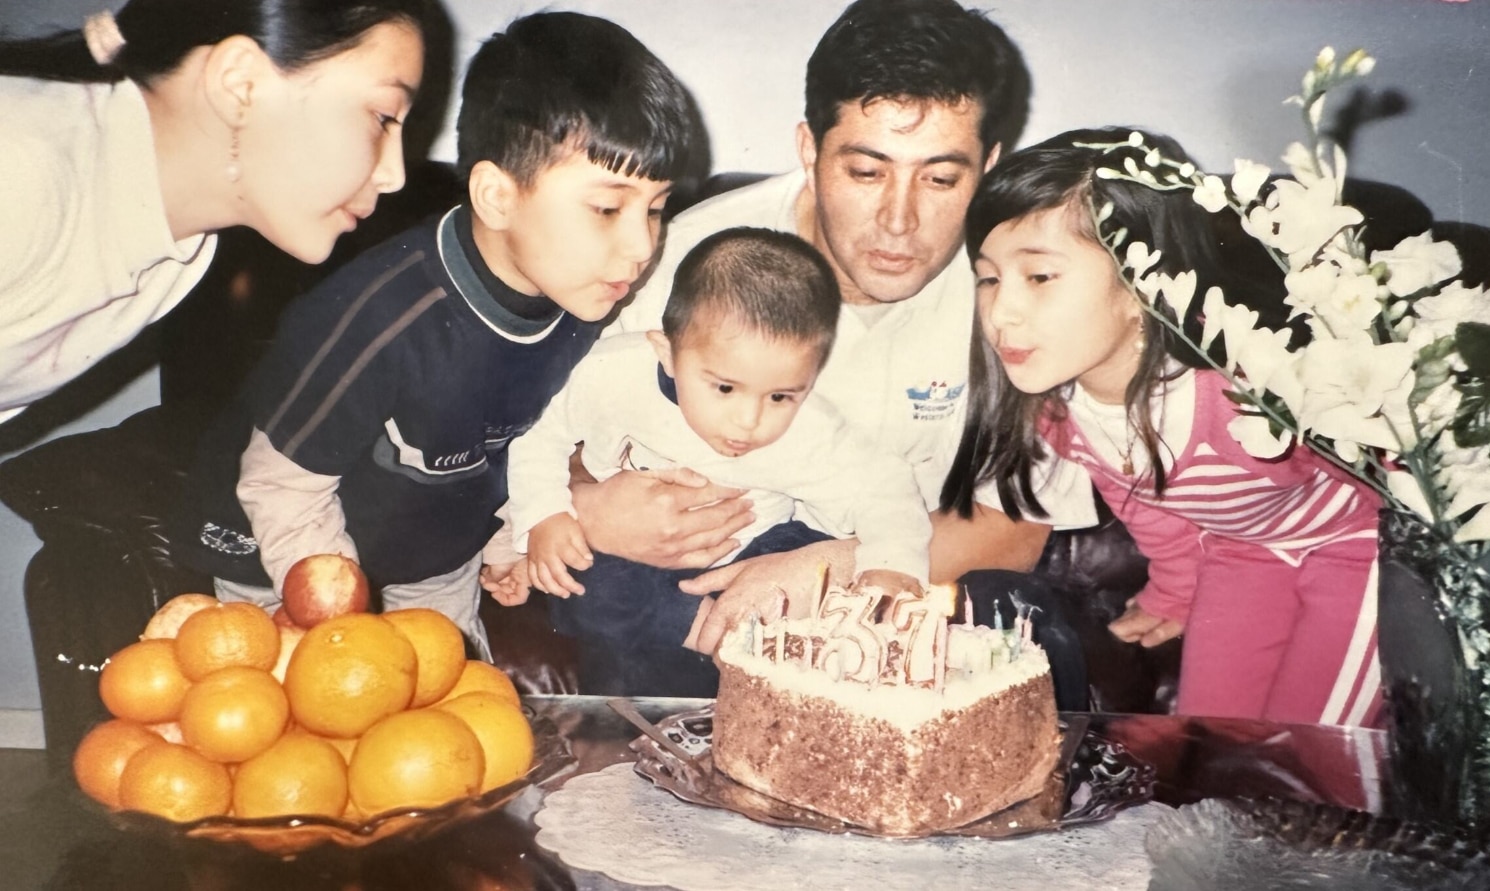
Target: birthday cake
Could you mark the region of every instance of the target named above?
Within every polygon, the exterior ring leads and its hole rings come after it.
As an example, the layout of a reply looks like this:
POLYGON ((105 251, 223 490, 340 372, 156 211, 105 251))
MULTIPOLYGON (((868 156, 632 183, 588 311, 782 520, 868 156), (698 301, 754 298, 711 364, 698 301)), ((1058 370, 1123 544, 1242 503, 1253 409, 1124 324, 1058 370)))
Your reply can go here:
POLYGON ((717 651, 721 677, 714 717, 712 757, 717 768, 739 783, 771 797, 887 835, 918 836, 962 826, 1037 795, 1045 789, 1059 756, 1060 739, 1048 660, 1030 638, 1027 616, 1009 630, 949 622, 949 593, 933 588, 933 595, 848 591, 832 586, 816 599, 807 617, 763 622, 753 617, 733 628, 717 651))

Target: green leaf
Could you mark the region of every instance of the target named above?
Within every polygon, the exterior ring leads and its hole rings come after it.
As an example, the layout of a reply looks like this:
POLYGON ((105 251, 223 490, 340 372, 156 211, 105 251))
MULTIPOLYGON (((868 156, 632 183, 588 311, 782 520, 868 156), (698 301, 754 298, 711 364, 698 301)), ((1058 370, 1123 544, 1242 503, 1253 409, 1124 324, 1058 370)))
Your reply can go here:
POLYGON ((1461 402, 1452 426, 1456 443, 1462 448, 1474 448, 1490 444, 1490 387, 1485 379, 1471 379, 1460 384, 1461 402))
POLYGON ((1478 378, 1490 378, 1490 325, 1476 322, 1464 322, 1456 325, 1456 340, 1459 354, 1468 368, 1470 374, 1478 378))

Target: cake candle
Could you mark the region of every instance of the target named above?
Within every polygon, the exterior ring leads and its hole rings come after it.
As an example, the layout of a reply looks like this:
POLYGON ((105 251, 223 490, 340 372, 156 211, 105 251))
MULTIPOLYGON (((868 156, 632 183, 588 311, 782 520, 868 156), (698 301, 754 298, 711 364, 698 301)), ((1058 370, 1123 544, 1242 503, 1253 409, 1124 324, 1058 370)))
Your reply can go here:
POLYGON ((933 687, 939 694, 944 689, 949 640, 948 620, 944 617, 940 617, 937 622, 933 660, 933 687))

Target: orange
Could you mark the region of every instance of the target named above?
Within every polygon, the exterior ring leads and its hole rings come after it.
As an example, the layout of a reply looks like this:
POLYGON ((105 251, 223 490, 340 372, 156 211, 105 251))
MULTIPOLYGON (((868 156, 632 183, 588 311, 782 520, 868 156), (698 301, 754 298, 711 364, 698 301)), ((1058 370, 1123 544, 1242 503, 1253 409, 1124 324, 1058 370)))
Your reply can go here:
POLYGON ((380 719, 408 707, 416 686, 417 658, 411 643, 380 615, 353 613, 329 619, 308 630, 292 655, 285 673, 284 687, 296 722, 311 732, 328 737, 350 738, 359 736, 380 719))
POLYGON ((487 692, 474 692, 459 696, 436 707, 459 717, 474 732, 483 749, 485 768, 480 792, 485 792, 519 778, 526 773, 533 760, 534 740, 530 725, 519 707, 501 696, 487 692))
POLYGON ((121 808, 156 814, 179 823, 227 813, 231 804, 231 779, 226 766, 210 760, 187 747, 160 740, 143 747, 130 758, 121 774, 119 795, 121 808))
POLYGON ((218 605, 216 598, 207 594, 190 593, 179 595, 169 600, 159 608, 148 622, 140 639, 174 638, 178 632, 181 625, 189 616, 202 609, 218 605))
POLYGON ((266 750, 241 764, 234 775, 233 794, 233 814, 238 817, 250 818, 297 815, 342 816, 348 801, 346 763, 337 748, 324 739, 300 732, 292 732, 284 735, 266 750))
POLYGON ((131 721, 115 719, 96 724, 83 738, 74 754, 73 761, 74 774, 81 790, 92 798, 113 809, 119 809, 119 790, 120 778, 125 766, 133 755, 146 746, 161 741, 159 737, 148 729, 131 721))
POLYGON ((186 744, 211 760, 221 762, 241 762, 261 753, 279 738, 285 729, 289 716, 288 700, 280 684, 266 670, 236 665, 213 672, 192 687, 183 704, 179 721, 186 744))
POLYGON ((130 644, 113 655, 105 665, 100 675, 99 692, 105 705, 114 716, 146 724, 175 720, 191 683, 176 662, 172 640, 152 639, 130 644))
POLYGON ((383 617, 404 635, 414 647, 417 660, 416 688, 410 707, 418 708, 438 701, 452 689, 462 673, 466 662, 464 636, 454 622, 438 611, 425 608, 410 608, 383 613, 383 617))
POLYGON ((452 689, 447 693, 442 701, 448 701, 471 692, 489 692, 509 700, 514 704, 520 704, 519 695, 512 681, 503 671, 490 664, 480 660, 467 660, 461 675, 452 689))
POLYGON ((292 625, 277 625, 280 636, 280 646, 276 664, 271 668, 271 672, 277 680, 283 683, 290 658, 305 633, 305 629, 292 625))
POLYGON ((359 739, 347 772, 350 797, 360 813, 371 815, 392 809, 433 807, 478 792, 484 773, 484 757, 480 742, 471 729, 457 716, 438 709, 420 709, 395 713, 378 722, 359 739))
POLYGON ((196 681, 219 669, 232 666, 248 666, 268 671, 276 664, 280 643, 280 636, 271 616, 253 604, 236 602, 219 604, 193 613, 181 625, 175 638, 176 657, 187 677, 196 681))

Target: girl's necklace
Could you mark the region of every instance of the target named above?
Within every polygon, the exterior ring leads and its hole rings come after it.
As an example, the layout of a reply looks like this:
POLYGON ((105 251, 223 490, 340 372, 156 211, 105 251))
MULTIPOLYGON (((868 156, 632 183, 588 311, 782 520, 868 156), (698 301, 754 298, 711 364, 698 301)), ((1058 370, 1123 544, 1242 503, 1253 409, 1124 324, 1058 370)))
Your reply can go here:
POLYGON ((1136 443, 1135 433, 1130 425, 1125 425, 1126 435, 1126 446, 1120 446, 1107 430, 1105 426, 1099 423, 1097 425, 1104 438, 1110 443, 1121 458, 1121 471, 1123 475, 1131 477, 1135 472, 1132 456, 1136 443))

